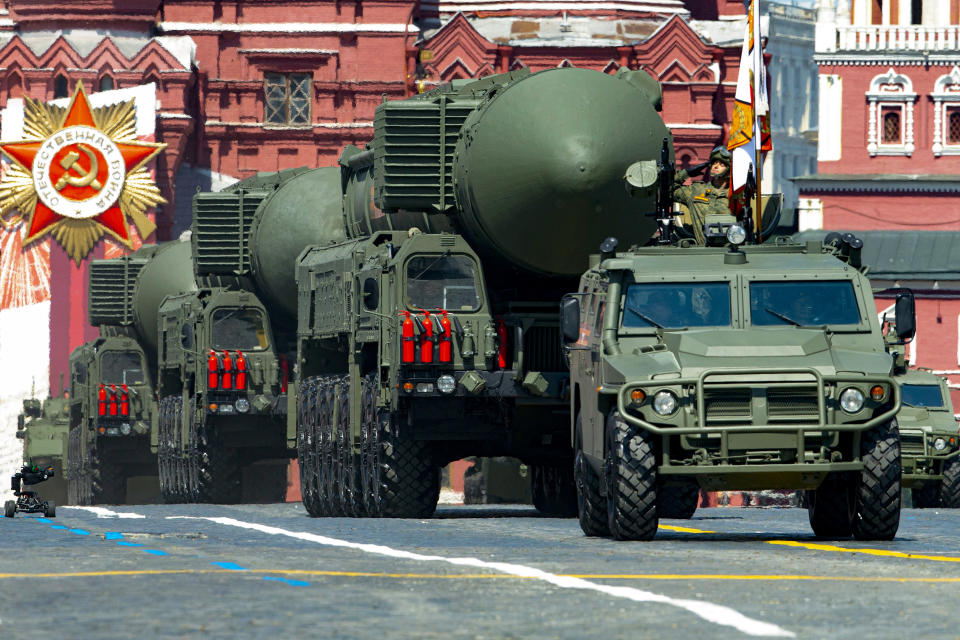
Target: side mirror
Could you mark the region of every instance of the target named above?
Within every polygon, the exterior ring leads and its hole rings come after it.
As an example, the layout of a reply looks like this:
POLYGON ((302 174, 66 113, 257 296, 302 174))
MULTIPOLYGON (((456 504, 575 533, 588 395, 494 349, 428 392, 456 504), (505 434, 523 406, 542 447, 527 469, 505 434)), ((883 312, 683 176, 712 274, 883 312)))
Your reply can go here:
POLYGON ((895 315, 896 331, 899 338, 904 341, 909 341, 915 336, 916 330, 916 321, 915 300, 912 291, 908 290, 903 290, 897 294, 895 305, 895 315))
POLYGON ((575 296, 566 295, 561 299, 560 318, 560 330, 564 343, 572 343, 578 341, 580 337, 580 302, 575 296))
POLYGON ((19 414, 17 420, 17 424, 18 430, 23 430, 25 427, 25 418, 23 414, 19 414))

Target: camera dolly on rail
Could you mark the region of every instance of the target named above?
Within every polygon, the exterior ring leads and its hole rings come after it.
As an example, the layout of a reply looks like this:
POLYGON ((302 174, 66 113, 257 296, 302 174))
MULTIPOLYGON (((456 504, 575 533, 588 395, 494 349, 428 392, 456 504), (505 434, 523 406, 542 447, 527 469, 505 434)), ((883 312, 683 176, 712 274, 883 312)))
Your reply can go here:
POLYGON ((33 486, 45 481, 54 476, 54 470, 52 466, 41 469, 35 465, 29 464, 23 466, 20 471, 12 476, 11 483, 11 489, 17 499, 5 501, 4 515, 8 518, 13 518, 17 512, 30 513, 42 513, 47 517, 55 517, 55 501, 41 501, 36 492, 25 488, 33 486))

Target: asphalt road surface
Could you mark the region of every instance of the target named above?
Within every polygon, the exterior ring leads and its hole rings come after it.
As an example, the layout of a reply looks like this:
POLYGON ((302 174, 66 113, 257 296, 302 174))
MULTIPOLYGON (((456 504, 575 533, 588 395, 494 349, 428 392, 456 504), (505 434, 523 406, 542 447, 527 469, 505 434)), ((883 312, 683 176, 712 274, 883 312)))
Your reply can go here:
POLYGON ((745 637, 850 638, 959 638, 957 615, 960 598, 960 513, 948 510, 904 510, 897 540, 887 543, 818 540, 810 533, 805 509, 701 508, 691 521, 664 520, 654 542, 627 543, 584 537, 575 520, 542 518, 530 507, 446 506, 432 520, 311 519, 299 504, 269 505, 158 505, 96 508, 59 507, 56 519, 22 515, 0 521, 0 638, 377 638, 736 638, 745 637))

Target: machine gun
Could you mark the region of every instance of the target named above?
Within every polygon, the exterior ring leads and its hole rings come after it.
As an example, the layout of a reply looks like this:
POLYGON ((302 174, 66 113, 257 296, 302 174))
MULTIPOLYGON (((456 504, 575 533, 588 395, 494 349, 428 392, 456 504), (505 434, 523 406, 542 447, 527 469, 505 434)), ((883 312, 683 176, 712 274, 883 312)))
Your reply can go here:
POLYGON ((660 245, 672 244, 674 240, 673 213, 672 205, 673 201, 673 188, 676 174, 675 165, 671 158, 668 139, 664 137, 662 144, 660 158, 657 164, 658 184, 655 214, 657 221, 658 233, 656 242, 660 245))

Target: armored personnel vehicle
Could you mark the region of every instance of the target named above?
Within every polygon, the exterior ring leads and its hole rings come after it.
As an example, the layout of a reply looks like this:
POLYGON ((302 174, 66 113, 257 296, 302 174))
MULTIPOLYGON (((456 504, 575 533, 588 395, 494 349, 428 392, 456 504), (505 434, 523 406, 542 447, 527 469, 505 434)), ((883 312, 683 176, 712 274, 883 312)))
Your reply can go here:
POLYGON ((924 370, 909 370, 905 375, 896 377, 901 390, 902 406, 897 416, 900 431, 904 488, 911 489, 913 506, 919 508, 932 508, 937 507, 960 508, 960 445, 958 441, 958 430, 948 386, 945 379, 924 370))
POLYGON ((55 473, 44 487, 44 494, 50 499, 60 504, 67 504, 67 484, 62 475, 67 464, 67 440, 69 429, 69 393, 62 390, 60 396, 46 398, 42 402, 36 398, 28 398, 23 401, 23 411, 18 417, 16 437, 23 440, 23 459, 25 464, 30 464, 42 468, 52 467, 55 473))
MULTIPOLYGON (((728 246, 692 246, 686 240, 615 252, 615 242, 607 242, 576 290, 561 303, 562 331, 571 365, 571 439, 574 445, 580 525, 587 536, 612 535, 615 539, 649 540, 656 534, 659 518, 690 518, 696 509, 698 490, 805 489, 811 526, 818 536, 891 539, 899 528, 901 457, 896 416, 901 407, 900 388, 893 379, 893 357, 886 349, 869 282, 859 266, 860 241, 850 235, 829 244, 777 242, 740 247, 747 234, 738 224, 727 225, 728 246)), ((913 295, 903 291, 897 298, 897 330, 902 341, 913 337, 913 295)))
MULTIPOLYGON (((297 440, 304 504, 311 515, 428 517, 434 511, 439 491, 438 468, 468 455, 517 457, 530 467, 536 506, 547 513, 573 514, 572 453, 567 439, 568 373, 560 351, 556 303, 586 267, 589 253, 610 228, 630 242, 643 242, 655 231, 654 221, 635 214, 635 204, 621 183, 626 168, 638 160, 655 161, 668 131, 659 116, 660 87, 648 74, 623 70, 615 76, 566 67, 533 74, 523 70, 472 81, 457 81, 416 97, 380 104, 375 112, 375 136, 365 149, 347 147, 340 158, 343 211, 332 209, 324 238, 301 253, 297 263, 297 440)), ((276 193, 304 191, 305 173, 285 183, 276 193)), ((655 188, 636 195, 653 201, 655 188)))
POLYGON ((67 471, 70 499, 76 504, 117 503, 125 500, 127 478, 158 474, 157 451, 167 451, 167 443, 160 441, 157 427, 159 416, 153 372, 157 365, 157 320, 160 303, 167 296, 194 288, 189 242, 176 241, 160 245, 147 245, 129 255, 116 259, 91 261, 88 287, 90 324, 100 327, 100 337, 75 349, 70 358, 71 390, 71 429, 69 438, 70 462, 67 471))

